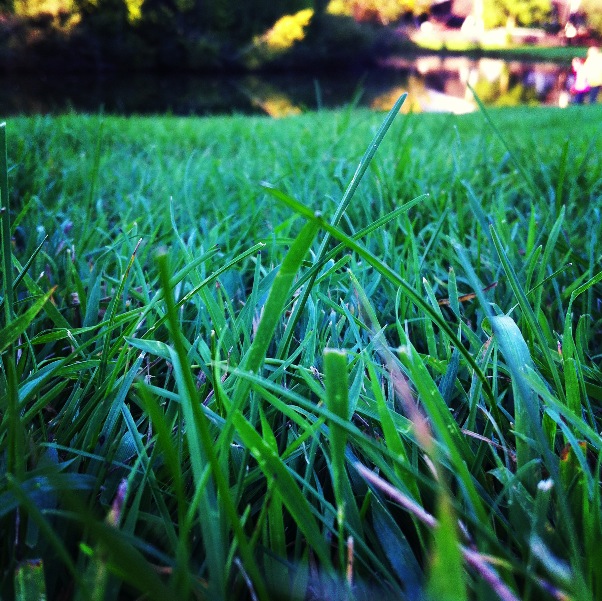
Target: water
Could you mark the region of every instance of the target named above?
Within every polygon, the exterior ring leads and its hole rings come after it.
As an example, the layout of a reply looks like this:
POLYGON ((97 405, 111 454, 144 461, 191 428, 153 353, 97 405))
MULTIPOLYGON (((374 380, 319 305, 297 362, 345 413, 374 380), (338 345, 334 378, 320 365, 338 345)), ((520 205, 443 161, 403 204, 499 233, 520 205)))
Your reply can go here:
POLYGON ((548 104, 556 105, 565 103, 568 68, 557 64, 448 57, 426 56, 413 59, 393 58, 380 68, 362 72, 357 71, 317 74, 263 74, 228 76, 177 74, 164 76, 146 74, 110 75, 99 77, 69 76, 55 74, 33 75, 6 74, 0 76, 0 119, 20 114, 54 114, 72 110, 95 113, 101 110, 108 114, 173 114, 177 115, 264 114, 278 117, 310 110, 345 106, 352 102, 378 110, 387 110, 402 92, 410 93, 405 110, 426 111, 468 112, 477 108, 466 83, 471 85, 488 105, 548 104))

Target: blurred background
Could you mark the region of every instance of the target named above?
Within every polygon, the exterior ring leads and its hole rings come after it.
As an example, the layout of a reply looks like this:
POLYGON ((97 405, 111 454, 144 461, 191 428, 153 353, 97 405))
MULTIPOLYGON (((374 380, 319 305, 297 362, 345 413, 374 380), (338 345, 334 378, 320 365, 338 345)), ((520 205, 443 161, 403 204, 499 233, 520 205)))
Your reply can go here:
POLYGON ((56 0, 0 0, 0 115, 55 113, 69 110, 123 114, 265 114, 276 117, 352 103, 386 111, 403 90, 410 93, 404 110, 466 112, 476 109, 471 86, 486 104, 501 106, 525 104, 568 105, 573 78, 571 59, 586 56, 588 46, 597 46, 602 36, 602 0, 56 0))

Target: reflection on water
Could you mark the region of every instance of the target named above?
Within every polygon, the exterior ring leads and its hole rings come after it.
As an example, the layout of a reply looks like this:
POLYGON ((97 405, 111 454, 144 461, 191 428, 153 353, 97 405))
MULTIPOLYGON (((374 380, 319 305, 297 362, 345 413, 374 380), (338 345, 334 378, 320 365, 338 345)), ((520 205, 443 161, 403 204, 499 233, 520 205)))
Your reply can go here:
POLYGON ((322 74, 315 76, 300 74, 221 76, 196 76, 185 74, 162 76, 142 74, 94 78, 55 76, 27 76, 12 74, 0 75, 0 118, 18 114, 55 113, 71 110, 117 114, 156 114, 199 115, 239 113, 244 114, 265 114, 276 117, 299 113, 303 111, 344 106, 359 99, 358 105, 387 111, 402 92, 410 94, 403 110, 464 113, 474 110, 476 106, 467 84, 471 86, 485 103, 497 105, 542 104, 558 104, 562 98, 567 74, 567 68, 551 63, 506 62, 499 60, 428 56, 413 60, 391 59, 381 68, 362 73, 355 72, 322 74))
MULTIPOLYGON (((417 111, 465 113, 477 109, 470 86, 484 103, 498 106, 533 105, 537 104, 558 105, 562 98, 567 76, 567 68, 557 64, 510 61, 486 58, 475 60, 464 57, 444 57, 431 56, 418 58, 411 63, 401 59, 389 61, 388 66, 409 70, 407 89, 413 110, 417 111)), ((395 94, 389 91, 371 101, 373 107, 385 109, 390 105, 390 98, 395 94)))

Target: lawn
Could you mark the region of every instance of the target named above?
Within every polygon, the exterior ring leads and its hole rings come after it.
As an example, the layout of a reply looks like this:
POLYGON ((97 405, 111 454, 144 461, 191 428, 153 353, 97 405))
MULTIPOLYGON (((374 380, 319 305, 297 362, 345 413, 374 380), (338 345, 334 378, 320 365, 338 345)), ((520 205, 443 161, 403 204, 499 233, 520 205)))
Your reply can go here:
POLYGON ((602 438, 601 308, 602 106, 565 109, 501 109, 464 116, 379 114, 353 108, 306 114, 277 121, 259 117, 139 118, 75 115, 11 119, 0 131, 0 152, 6 137, 9 159, 0 154, 2 213, 2 290, 0 328, 0 598, 5 599, 257 599, 593 600, 602 597, 600 473, 602 438))

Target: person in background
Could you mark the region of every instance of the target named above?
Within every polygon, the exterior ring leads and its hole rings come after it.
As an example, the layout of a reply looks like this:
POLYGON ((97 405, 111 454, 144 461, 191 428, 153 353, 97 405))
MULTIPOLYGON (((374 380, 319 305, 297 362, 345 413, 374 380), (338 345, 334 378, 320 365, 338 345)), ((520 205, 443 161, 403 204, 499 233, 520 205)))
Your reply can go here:
POLYGON ((574 75, 574 81, 570 89, 573 104, 583 104, 586 97, 590 89, 589 83, 586 76, 585 62, 582 58, 576 57, 572 60, 572 68, 574 75))
POLYGON ((584 74, 590 87, 589 94, 589 102, 593 104, 597 101, 598 95, 602 86, 602 54, 598 47, 593 46, 588 49, 587 57, 583 66, 584 74))

